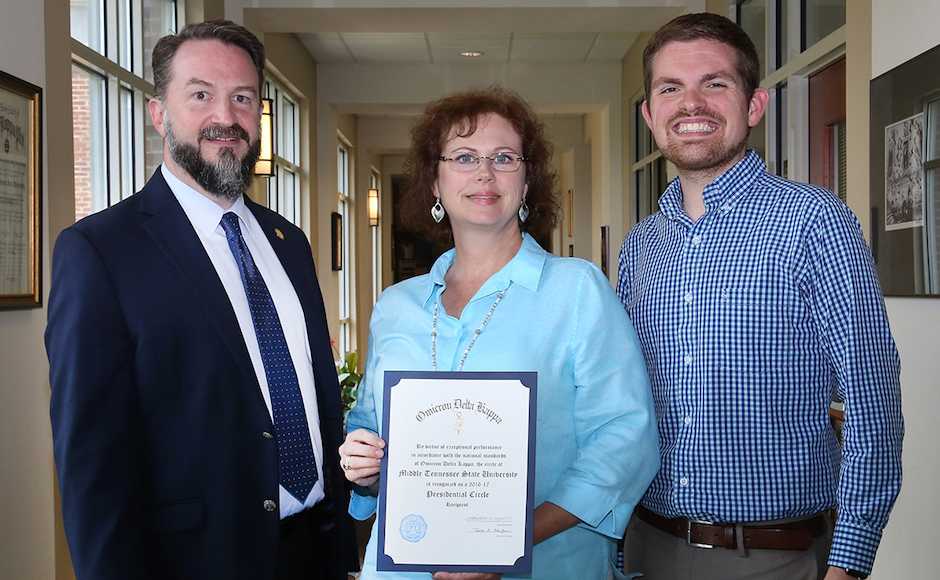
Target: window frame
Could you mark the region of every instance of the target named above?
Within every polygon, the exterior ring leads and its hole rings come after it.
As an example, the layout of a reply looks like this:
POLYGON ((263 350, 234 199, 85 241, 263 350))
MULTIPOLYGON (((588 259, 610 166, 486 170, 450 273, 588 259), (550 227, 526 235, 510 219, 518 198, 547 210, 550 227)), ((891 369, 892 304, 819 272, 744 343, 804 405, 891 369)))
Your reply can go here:
POLYGON ((630 101, 631 134, 630 136, 633 147, 629 171, 634 200, 633 215, 636 224, 658 210, 658 200, 668 184, 668 172, 665 165, 666 161, 642 115, 642 105, 646 96, 641 92, 630 101), (641 157, 640 139, 648 140, 648 152, 641 157), (640 182, 643 175, 647 176, 645 191, 641 191, 640 182), (666 176, 660 183, 660 171, 666 176), (644 207, 643 202, 647 202, 648 207, 644 207), (654 193, 658 188, 659 194, 654 193))
MULTIPOLYGON (((156 94, 153 83, 145 79, 143 56, 144 51, 143 16, 144 0, 102 0, 102 51, 95 50, 74 37, 70 38, 71 64, 87 73, 105 79, 104 100, 104 175, 105 193, 92 192, 92 213, 110 206, 140 190, 149 176, 145 174, 146 161, 147 101, 156 94), (125 106, 128 93, 130 97, 130 112, 126 114, 125 106), (105 204, 99 208, 94 198, 98 198, 105 204), (125 158, 129 149, 130 159, 125 158), (128 176, 131 183, 124 183, 128 176), (125 46, 130 38, 131 46, 125 46)), ((174 6, 174 27, 178 31, 185 21, 185 0, 155 0, 174 6)))
POLYGON ((930 260, 937 252, 932 251, 931 242, 937 245, 940 238, 940 209, 937 197, 929 193, 940 188, 936 183, 940 178, 940 137, 932 149, 931 144, 933 132, 940 133, 937 127, 940 123, 940 110, 934 116, 931 111, 931 104, 936 103, 940 109, 940 93, 933 93, 925 96, 923 104, 924 120, 924 185, 925 189, 924 210, 923 244, 926 249, 923 253, 925 280, 924 286, 928 292, 940 292, 940 263, 936 260, 930 260))
POLYGON ((282 82, 266 73, 263 90, 263 97, 272 99, 274 141, 272 154, 273 174, 267 178, 268 207, 278 213, 302 229, 303 215, 302 180, 304 176, 304 170, 301 153, 302 149, 301 116, 301 99, 282 82), (290 157, 286 156, 285 137, 284 107, 285 103, 291 106, 292 143, 290 157), (284 193, 285 174, 293 175, 293 191, 284 193), (291 203, 285 202, 289 194, 291 203))
POLYGON ((352 146, 339 132, 337 138, 337 211, 342 219, 342 257, 341 268, 338 274, 338 332, 337 349, 341 360, 349 352, 355 350, 355 327, 354 323, 355 301, 355 280, 353 275, 351 258, 355 252, 353 235, 355 210, 354 187, 354 162, 352 146))
MULTIPOLYGON (((809 163, 808 148, 803 146, 808 140, 809 77, 846 55, 846 24, 842 25, 810 46, 806 46, 806 0, 787 0, 787 11, 782 10, 784 0, 767 0, 765 35, 774 37, 765 42, 768 54, 761 55, 765 62, 772 62, 776 65, 773 69, 765 67, 766 74, 759 85, 771 92, 771 97, 763 122, 766 126, 764 146, 769 171, 783 177, 783 147, 786 151, 787 179, 806 182, 809 178, 809 163), (788 24, 786 31, 788 50, 784 50, 779 24, 785 20, 788 24), (785 117, 781 109, 780 97, 782 88, 786 90, 785 117)), ((734 0, 731 5, 734 22, 741 23, 741 6, 749 0, 734 0)))

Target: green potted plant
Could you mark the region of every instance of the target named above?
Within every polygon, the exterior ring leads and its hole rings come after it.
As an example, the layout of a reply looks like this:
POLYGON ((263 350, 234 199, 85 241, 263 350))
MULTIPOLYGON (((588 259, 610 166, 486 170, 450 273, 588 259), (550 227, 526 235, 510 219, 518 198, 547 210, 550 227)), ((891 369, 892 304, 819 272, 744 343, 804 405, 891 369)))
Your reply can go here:
MULTIPOLYGON (((343 415, 345 419, 349 412, 356 404, 357 390, 362 377, 361 373, 358 372, 358 353, 355 351, 350 351, 343 357, 335 361, 338 381, 341 389, 341 400, 343 407, 343 415)), ((336 351, 336 345, 331 341, 335 353, 336 351)))
MULTIPOLYGON (((357 389, 363 375, 358 372, 358 352, 350 351, 343 357, 339 358, 335 361, 337 376, 341 391, 341 401, 343 408, 344 425, 350 410, 355 407, 357 400, 357 389)), ((370 536, 372 526, 374 522, 375 515, 365 521, 354 521, 360 560, 360 564, 364 556, 366 545, 370 536)), ((340 356, 335 342, 331 341, 335 356, 340 356)))

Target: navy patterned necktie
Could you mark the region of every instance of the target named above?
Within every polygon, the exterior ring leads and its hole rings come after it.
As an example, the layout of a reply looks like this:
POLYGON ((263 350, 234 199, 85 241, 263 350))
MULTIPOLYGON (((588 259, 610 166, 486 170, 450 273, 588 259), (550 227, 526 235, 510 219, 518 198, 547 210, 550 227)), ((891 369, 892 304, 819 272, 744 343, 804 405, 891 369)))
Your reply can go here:
POLYGON ((315 458, 297 376, 277 312, 269 291, 254 261, 241 233, 237 214, 228 211, 222 217, 221 224, 238 267, 247 297, 268 385, 277 440, 280 470, 280 485, 303 504, 318 478, 315 458))

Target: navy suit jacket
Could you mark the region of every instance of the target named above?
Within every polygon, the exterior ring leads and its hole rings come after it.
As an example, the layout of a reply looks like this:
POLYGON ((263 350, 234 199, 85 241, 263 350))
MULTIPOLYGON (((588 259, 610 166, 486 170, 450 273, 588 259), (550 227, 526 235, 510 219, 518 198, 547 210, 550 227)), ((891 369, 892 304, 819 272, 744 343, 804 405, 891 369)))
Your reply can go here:
MULTIPOLYGON (((269 579, 274 574, 279 538, 279 510, 267 511, 265 501, 278 499, 278 457, 274 429, 231 303, 198 236, 158 170, 139 193, 64 230, 55 246, 46 345, 51 367, 51 415, 64 525, 78 579, 269 579)), ((342 412, 324 308, 309 244, 303 232, 275 213, 246 199, 289 277, 303 307, 312 357, 324 458, 324 482, 332 546, 320 552, 334 554, 322 564, 344 580, 346 569, 356 569, 356 547, 346 509, 348 487, 338 465, 337 449, 342 436, 342 412)))

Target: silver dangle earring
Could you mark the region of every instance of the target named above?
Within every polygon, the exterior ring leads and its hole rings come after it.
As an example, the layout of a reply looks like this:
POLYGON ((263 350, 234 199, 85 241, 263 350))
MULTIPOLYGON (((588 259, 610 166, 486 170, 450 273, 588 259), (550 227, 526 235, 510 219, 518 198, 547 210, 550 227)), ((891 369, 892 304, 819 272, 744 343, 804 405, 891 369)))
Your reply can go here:
POLYGON ((522 203, 519 208, 518 215, 520 222, 525 222, 529 216, 529 209, 525 200, 523 199, 522 203))
POLYGON ((445 210, 440 202, 440 198, 438 197, 435 204, 431 207, 430 212, 432 217, 436 223, 440 223, 444 219, 445 215, 445 210))

